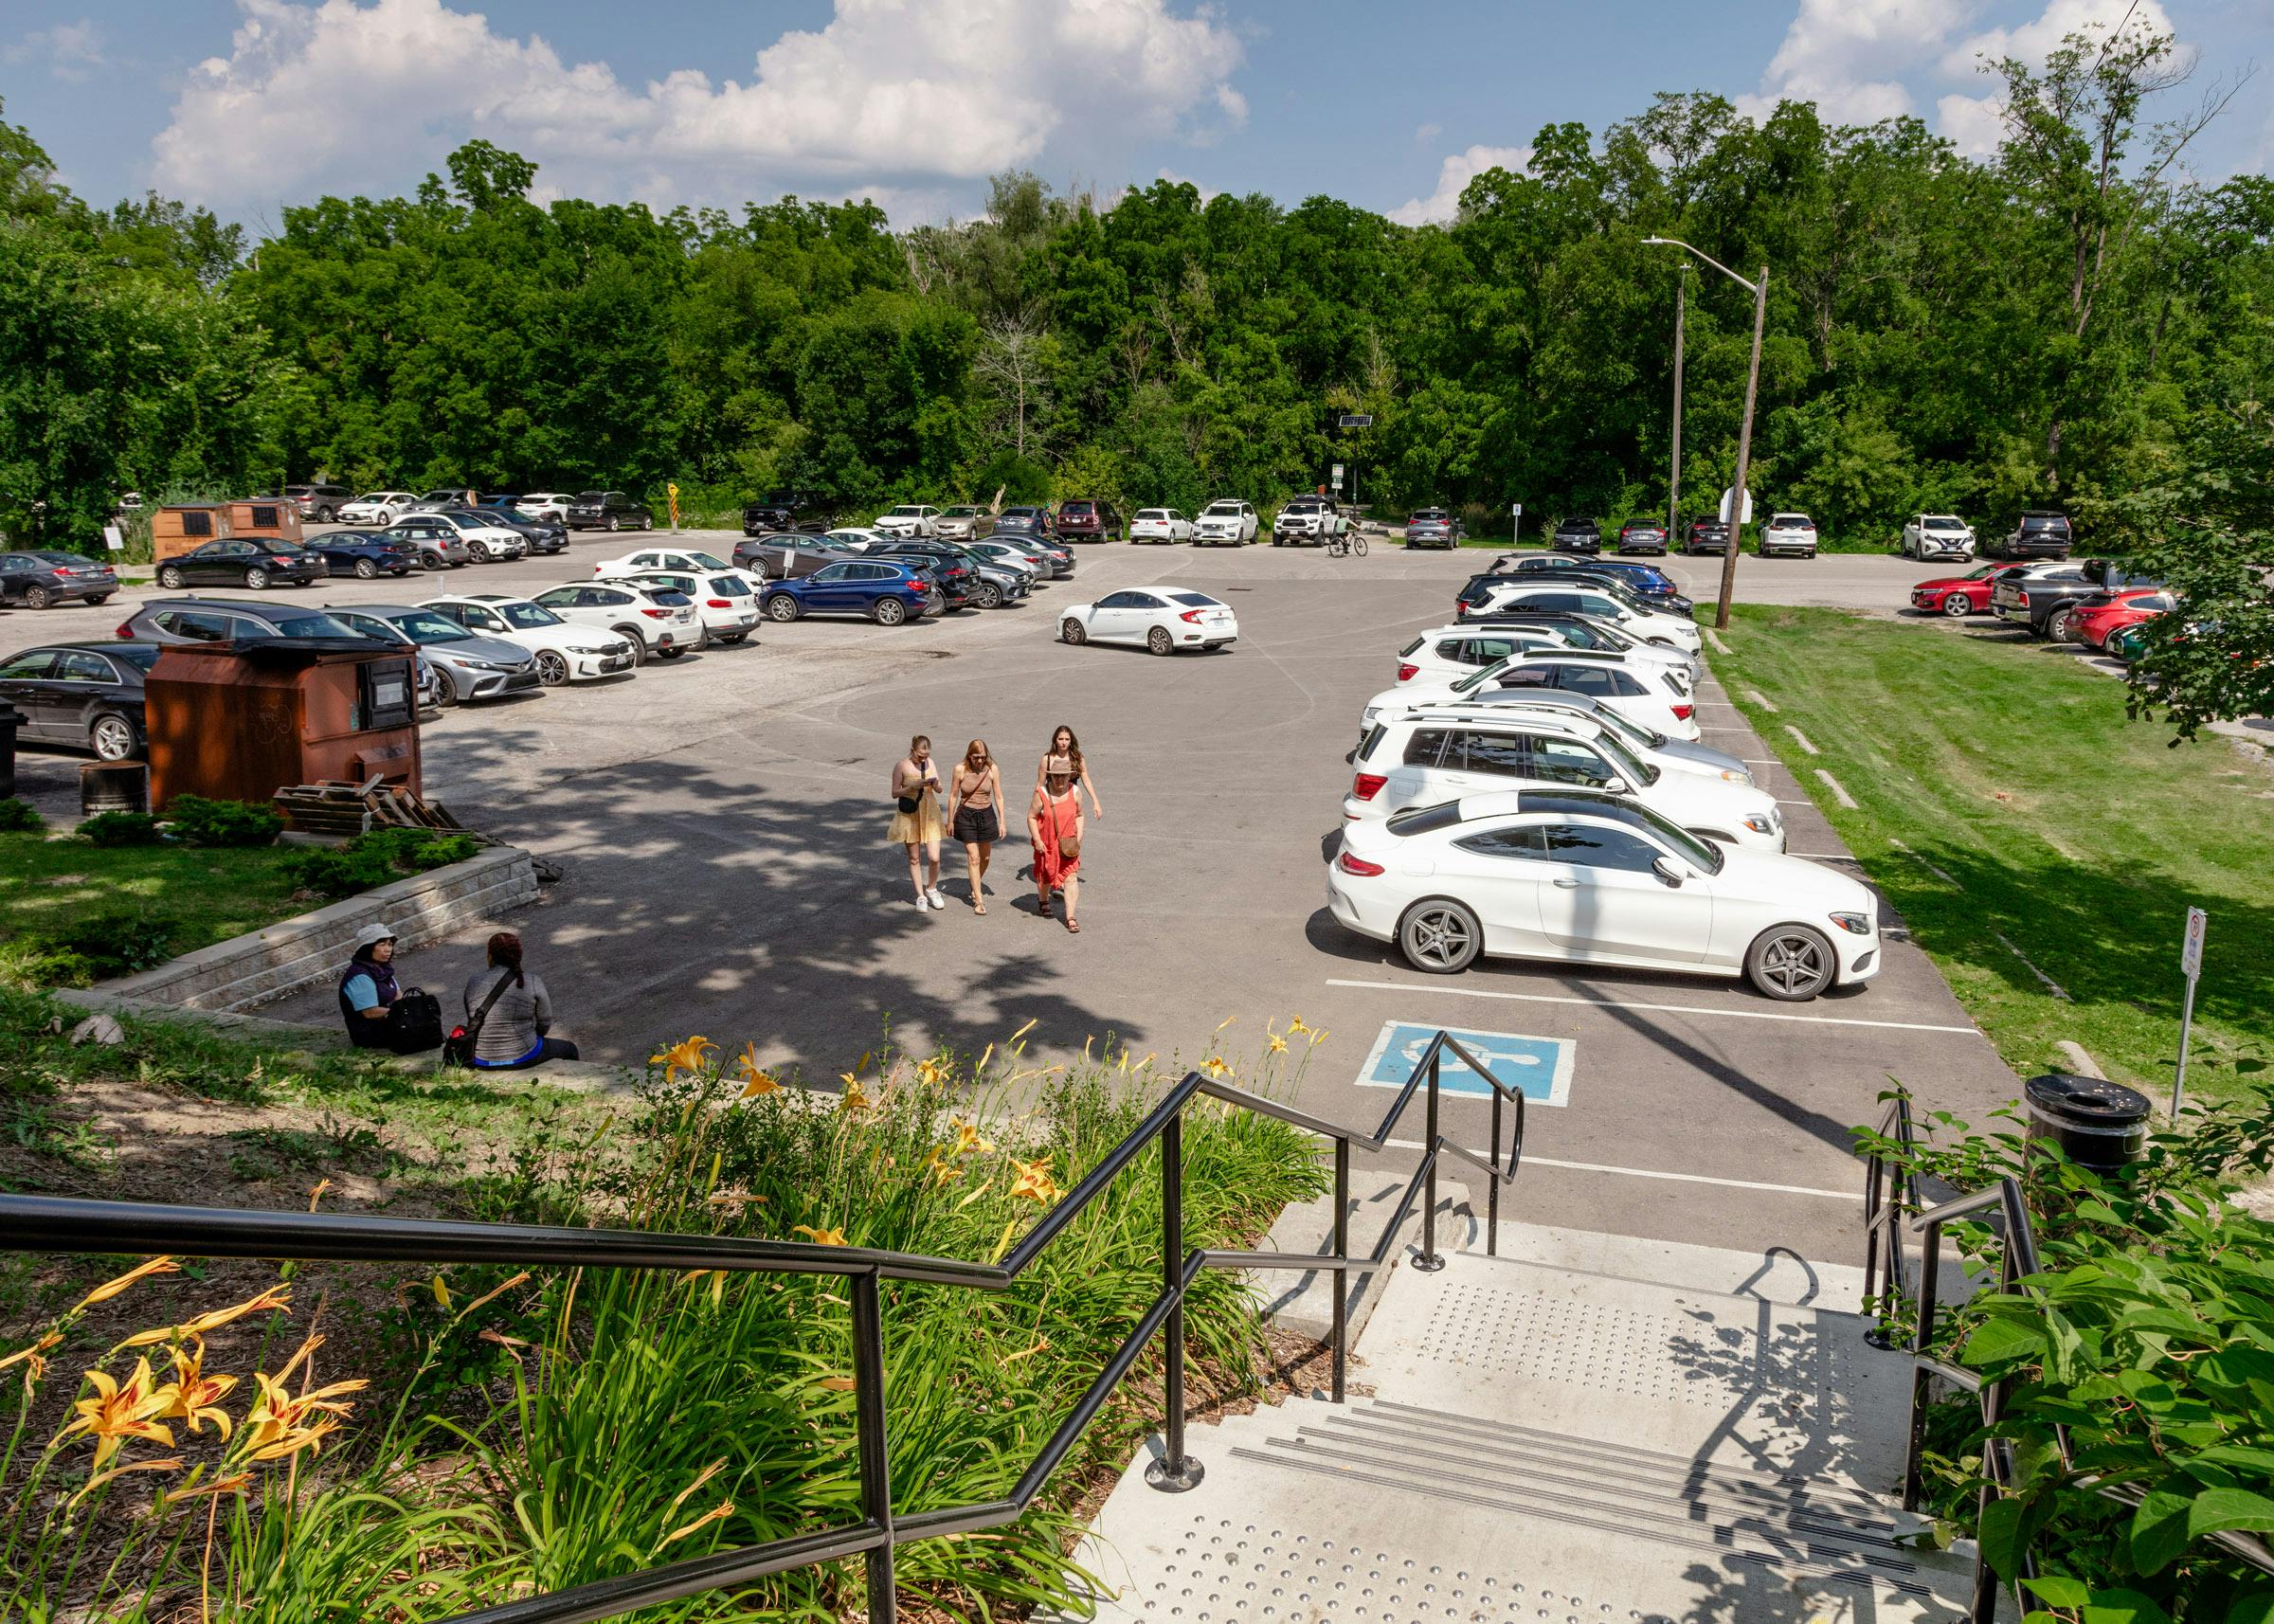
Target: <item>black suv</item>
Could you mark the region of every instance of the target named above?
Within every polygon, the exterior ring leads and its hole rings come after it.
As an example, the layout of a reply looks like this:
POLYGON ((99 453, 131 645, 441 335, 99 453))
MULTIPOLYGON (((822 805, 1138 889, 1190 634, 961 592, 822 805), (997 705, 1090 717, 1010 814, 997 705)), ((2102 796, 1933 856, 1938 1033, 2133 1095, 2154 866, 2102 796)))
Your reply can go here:
POLYGON ((355 493, 346 486, 325 483, 288 484, 282 488, 282 496, 294 502, 302 520, 323 523, 335 522, 338 508, 354 499, 355 493))
POLYGON ((567 528, 570 530, 599 529, 613 532, 624 529, 648 530, 652 528, 652 515, 648 508, 621 491, 588 491, 577 495, 568 506, 567 528))
POLYGON ((867 549, 866 557, 895 559, 928 570, 940 590, 947 609, 962 608, 975 602, 979 595, 980 573, 967 557, 952 545, 911 538, 875 545, 867 549))
POLYGON ((1569 517, 1560 521, 1553 532, 1550 544, 1553 550, 1577 553, 1599 553, 1602 543, 1600 529, 1597 521, 1587 517, 1569 517))
POLYGON ((2070 522, 2066 514, 2054 512, 2024 512, 2013 530, 2005 537, 1998 555, 2007 560, 2037 559, 2066 560, 2074 541, 2070 522))
POLYGON ((1699 515, 1688 522, 1683 541, 1682 551, 1687 555, 1706 551, 1726 554, 1731 545, 1731 529, 1715 514, 1699 515))

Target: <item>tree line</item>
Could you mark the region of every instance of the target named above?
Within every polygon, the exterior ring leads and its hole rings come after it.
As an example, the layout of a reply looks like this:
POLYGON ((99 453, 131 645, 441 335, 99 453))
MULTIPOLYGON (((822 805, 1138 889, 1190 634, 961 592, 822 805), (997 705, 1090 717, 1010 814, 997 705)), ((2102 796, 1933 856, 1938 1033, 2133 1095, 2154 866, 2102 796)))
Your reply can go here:
POLYGON ((2158 522, 2176 502, 2254 533, 2267 528, 2264 402, 2274 363, 2274 181, 2190 179, 2187 145, 2221 103, 2188 84, 2170 40, 2140 30, 2075 36, 2043 63, 2002 63, 2007 138, 1977 161, 1908 118, 1845 127, 1790 100, 1758 122, 1712 94, 1667 94, 1598 134, 1573 122, 1541 130, 1527 170, 1479 174, 1451 224, 1412 228, 1324 195, 1293 207, 1164 181, 1110 198, 1057 195, 1031 173, 1000 175, 980 219, 895 232, 874 205, 785 200, 730 210, 532 199, 536 166, 478 139, 405 198, 326 197, 291 208, 262 240, 157 195, 101 210, 65 191, 30 133, 0 122, 0 530, 52 545, 90 547, 119 491, 244 490, 315 477, 368 487, 631 488, 712 512, 788 486, 849 515, 893 502, 1090 496, 1191 509, 1222 495, 1268 503, 1351 465, 1369 506, 1439 502, 1544 517, 1666 512, 1676 280, 1687 277, 1684 509, 1697 512, 1731 478, 1751 340, 1751 296, 1648 237, 1678 238, 1770 286, 1752 481, 1765 505, 1808 510, 1830 538, 1884 545, 1911 510, 1952 510, 1994 532, 2026 507, 2066 507, 2084 537, 2158 522))

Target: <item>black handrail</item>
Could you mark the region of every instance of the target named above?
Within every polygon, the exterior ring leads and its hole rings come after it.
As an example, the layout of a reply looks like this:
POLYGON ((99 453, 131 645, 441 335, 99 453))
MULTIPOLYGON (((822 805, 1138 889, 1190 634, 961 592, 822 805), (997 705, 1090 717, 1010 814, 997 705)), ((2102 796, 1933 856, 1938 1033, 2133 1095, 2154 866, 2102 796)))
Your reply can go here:
POLYGON ((1436 1164, 1449 1151, 1490 1175, 1487 1249, 1495 1255, 1500 1190, 1519 1170, 1525 1100, 1449 1033, 1437 1032, 1371 1136, 1188 1072, 1137 1127, 1073 1186, 997 1265, 862 1248, 696 1235, 199 1207, 0 1195, 0 1243, 15 1250, 73 1254, 114 1254, 830 1274, 845 1278, 853 1325, 855 1412, 862 1519, 852 1524, 699 1557, 460 1615, 447 1624, 580 1624, 855 1555, 865 1558, 871 1624, 890 1624, 898 1616, 893 1566, 897 1544, 997 1526, 1023 1515, 1157 1333, 1164 1337, 1164 1451, 1145 1474, 1153 1488, 1178 1493, 1201 1482, 1202 1465, 1185 1452, 1183 1301, 1202 1268, 1324 1269, 1333 1274, 1332 1400, 1345 1396, 1348 1273, 1381 1267, 1419 1196, 1427 1193, 1417 1269, 1443 1268, 1435 1248, 1436 1164), (892 1507, 880 1282, 887 1279, 1002 1290, 1156 1138, 1162 1146, 1164 1284, 1004 1499, 903 1515, 892 1507), (1183 1248, 1182 1116, 1200 1093, 1283 1121, 1334 1142, 1336 1209, 1328 1255, 1183 1248), (1350 1256, 1347 1230, 1350 1149, 1381 1151, 1416 1092, 1426 1085, 1429 1125, 1421 1161, 1371 1254, 1350 1256), (1445 1141, 1437 1131, 1441 1061, 1448 1048, 1492 1088, 1492 1143, 1487 1158, 1445 1141), (1515 1102, 1514 1132, 1504 1167, 1500 1141, 1506 1100, 1515 1102))

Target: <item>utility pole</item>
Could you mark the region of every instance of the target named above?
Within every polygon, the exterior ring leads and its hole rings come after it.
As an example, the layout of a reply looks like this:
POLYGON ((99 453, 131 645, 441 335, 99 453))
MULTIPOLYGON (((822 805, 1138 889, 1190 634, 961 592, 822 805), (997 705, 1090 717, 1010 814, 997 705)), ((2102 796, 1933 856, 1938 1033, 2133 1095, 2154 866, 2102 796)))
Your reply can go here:
POLYGON ((1685 299, 1688 263, 1685 259, 1678 265, 1671 445, 1667 536, 1669 550, 1676 549, 1678 537, 1682 435, 1685 339, 1685 299))
POLYGON ((1752 351, 1733 491, 1728 547, 1724 552, 1715 624, 1718 629, 1729 626, 1737 560, 1742 548, 1742 528, 1749 503, 1747 480, 1750 444, 1757 397, 1764 328, 1768 268, 1765 263, 1755 285, 1756 306, 1752 351))

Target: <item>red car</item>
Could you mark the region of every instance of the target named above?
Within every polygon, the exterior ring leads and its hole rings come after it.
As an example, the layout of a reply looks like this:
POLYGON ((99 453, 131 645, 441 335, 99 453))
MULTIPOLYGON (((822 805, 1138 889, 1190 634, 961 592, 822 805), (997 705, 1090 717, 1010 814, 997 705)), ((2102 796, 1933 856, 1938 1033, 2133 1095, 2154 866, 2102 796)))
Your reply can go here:
POLYGON ((2111 634, 2122 627, 2145 622, 2174 607, 2174 599, 2164 588, 2131 588, 2109 595, 2104 603, 2082 605, 2070 613, 2069 634, 2092 647, 2104 648, 2111 634))
POLYGON ((1989 612, 1993 588, 1997 578, 2023 566, 2006 563, 1991 563, 1961 576, 1944 577, 1920 583, 1911 589, 1910 602, 1915 608, 1931 613, 1941 613, 1955 618, 1989 612))

